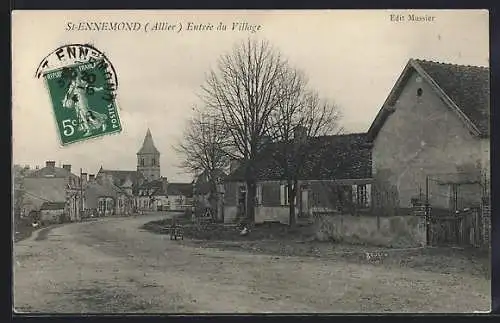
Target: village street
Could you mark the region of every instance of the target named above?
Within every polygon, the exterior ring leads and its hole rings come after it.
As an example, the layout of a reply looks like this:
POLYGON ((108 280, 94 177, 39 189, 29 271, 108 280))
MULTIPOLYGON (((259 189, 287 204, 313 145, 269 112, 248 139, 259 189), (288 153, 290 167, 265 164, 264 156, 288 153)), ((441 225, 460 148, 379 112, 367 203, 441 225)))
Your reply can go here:
POLYGON ((83 313, 112 313, 135 312, 144 313, 177 312, 185 313, 272 312, 469 312, 476 310, 490 310, 490 281, 484 278, 451 273, 447 275, 409 268, 395 268, 388 270, 384 267, 305 257, 285 257, 196 247, 169 240, 168 236, 150 233, 139 228, 142 224, 159 218, 159 216, 150 216, 102 219, 94 222, 75 223, 37 231, 29 239, 16 243, 14 261, 14 305, 16 310, 22 312, 83 313))

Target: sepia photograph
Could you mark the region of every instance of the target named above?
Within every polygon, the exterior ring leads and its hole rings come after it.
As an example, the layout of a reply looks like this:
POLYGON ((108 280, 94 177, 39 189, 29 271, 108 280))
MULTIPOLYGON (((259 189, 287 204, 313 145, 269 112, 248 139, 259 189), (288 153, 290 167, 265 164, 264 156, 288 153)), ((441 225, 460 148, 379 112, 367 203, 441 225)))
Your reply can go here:
POLYGON ((13 10, 12 15, 12 281, 13 311, 17 314, 162 314, 235 313, 483 313, 491 311, 491 257, 489 12, 485 10, 13 10))

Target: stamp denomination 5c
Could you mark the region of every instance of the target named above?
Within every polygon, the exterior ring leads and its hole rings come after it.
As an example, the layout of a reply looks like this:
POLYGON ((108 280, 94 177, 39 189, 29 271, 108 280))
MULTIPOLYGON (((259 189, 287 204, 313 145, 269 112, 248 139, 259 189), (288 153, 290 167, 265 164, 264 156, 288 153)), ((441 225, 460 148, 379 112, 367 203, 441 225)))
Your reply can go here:
POLYGON ((116 102, 117 79, 114 69, 105 56, 94 48, 88 45, 69 45, 58 49, 44 59, 37 70, 37 77, 44 77, 51 101, 54 114, 62 145, 68 144, 113 133, 120 132, 122 128, 116 102))

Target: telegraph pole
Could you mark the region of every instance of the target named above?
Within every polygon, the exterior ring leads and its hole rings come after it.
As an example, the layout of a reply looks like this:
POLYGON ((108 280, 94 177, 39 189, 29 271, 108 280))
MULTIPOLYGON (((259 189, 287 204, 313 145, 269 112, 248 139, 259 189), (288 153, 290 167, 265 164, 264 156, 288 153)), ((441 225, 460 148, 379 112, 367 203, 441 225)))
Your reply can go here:
POLYGON ((430 233, 431 227, 430 214, 429 195, 429 177, 427 174, 426 179, 426 184, 425 182, 426 187, 426 190, 425 195, 426 193, 425 200, 425 210, 426 228, 426 239, 427 245, 430 245, 430 233))
POLYGON ((83 212, 84 207, 83 200, 83 181, 82 174, 83 176, 82 169, 81 167, 80 170, 80 219, 81 219, 83 212))

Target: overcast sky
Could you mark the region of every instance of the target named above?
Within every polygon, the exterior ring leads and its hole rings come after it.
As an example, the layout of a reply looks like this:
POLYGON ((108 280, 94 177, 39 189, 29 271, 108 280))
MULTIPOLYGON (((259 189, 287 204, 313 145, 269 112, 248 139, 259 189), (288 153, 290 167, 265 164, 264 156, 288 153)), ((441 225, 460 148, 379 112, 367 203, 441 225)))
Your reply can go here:
POLYGON ((171 148, 180 138, 192 105, 199 103, 196 94, 204 80, 205 74, 221 54, 231 50, 236 43, 250 36, 269 40, 291 62, 308 75, 311 87, 317 89, 322 96, 334 100, 340 107, 344 116, 343 125, 348 132, 362 132, 367 130, 409 58, 418 58, 458 64, 487 66, 489 57, 488 13, 484 11, 414 11, 415 14, 435 16, 434 22, 391 22, 391 14, 401 13, 406 16, 411 12, 353 10, 349 11, 230 11, 226 12, 164 11, 31 11, 13 12, 13 51, 13 163, 43 166, 46 160, 72 164, 75 174, 80 168, 89 173, 96 173, 101 165, 107 169, 135 170, 137 153, 149 126, 157 147, 161 153, 161 173, 171 181, 186 181, 192 178, 177 167, 181 160, 171 148), (91 43, 106 54, 117 72, 119 83, 117 99, 124 132, 61 147, 48 95, 42 81, 34 78, 35 71, 42 58, 57 47, 69 43, 91 43), (67 22, 78 23, 84 21, 136 21, 142 24, 160 21, 175 23, 210 23, 216 26, 221 22, 227 23, 229 30, 233 22, 246 22, 261 25, 261 30, 254 34, 248 32, 216 31, 174 33, 170 32, 66 31, 67 22))

